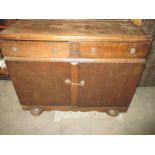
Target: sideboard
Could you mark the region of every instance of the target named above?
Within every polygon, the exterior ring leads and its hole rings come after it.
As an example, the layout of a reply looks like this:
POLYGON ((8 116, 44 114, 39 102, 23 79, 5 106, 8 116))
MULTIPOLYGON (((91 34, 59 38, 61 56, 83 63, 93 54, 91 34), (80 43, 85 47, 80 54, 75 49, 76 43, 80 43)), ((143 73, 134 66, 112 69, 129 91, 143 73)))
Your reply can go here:
POLYGON ((144 33, 129 20, 20 20, 0 33, 1 44, 1 48, 4 55, 6 64, 21 105, 24 110, 30 110, 33 115, 39 115, 41 112, 51 110, 56 110, 89 111, 104 111, 113 116, 117 116, 121 112, 126 112, 131 102, 144 67, 147 55, 151 42, 151 36, 144 33))

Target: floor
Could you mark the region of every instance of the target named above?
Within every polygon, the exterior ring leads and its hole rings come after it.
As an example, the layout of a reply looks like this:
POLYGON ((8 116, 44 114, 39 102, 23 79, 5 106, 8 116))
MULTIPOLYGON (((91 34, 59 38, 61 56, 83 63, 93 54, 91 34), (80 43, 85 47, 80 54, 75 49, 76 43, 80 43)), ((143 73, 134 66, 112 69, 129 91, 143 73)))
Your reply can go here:
POLYGON ((67 112, 55 111, 45 112, 38 116, 32 116, 29 111, 23 111, 21 108, 17 97, 11 81, 0 80, 0 134, 44 134, 61 134, 59 135, 66 134, 82 134, 87 135, 85 134, 93 135, 100 134, 104 135, 106 134, 110 135, 119 134, 155 134, 155 87, 141 87, 137 88, 136 92, 129 109, 127 113, 123 113, 119 114, 119 116, 114 118, 109 116, 105 113, 99 112, 67 112))

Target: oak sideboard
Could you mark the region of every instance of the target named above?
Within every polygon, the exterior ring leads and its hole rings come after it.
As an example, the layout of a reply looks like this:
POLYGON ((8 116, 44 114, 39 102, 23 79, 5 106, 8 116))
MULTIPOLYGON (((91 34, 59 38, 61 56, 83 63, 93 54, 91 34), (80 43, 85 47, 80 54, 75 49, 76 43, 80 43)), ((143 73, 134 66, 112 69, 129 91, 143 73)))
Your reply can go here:
POLYGON ((30 110, 33 115, 39 115, 41 112, 51 110, 58 110, 87 111, 104 111, 113 116, 117 116, 121 112, 126 112, 131 102, 144 67, 146 58, 151 42, 151 36, 146 34, 143 32, 129 20, 20 20, 0 33, 1 47, 9 73, 21 105, 24 110, 30 110))

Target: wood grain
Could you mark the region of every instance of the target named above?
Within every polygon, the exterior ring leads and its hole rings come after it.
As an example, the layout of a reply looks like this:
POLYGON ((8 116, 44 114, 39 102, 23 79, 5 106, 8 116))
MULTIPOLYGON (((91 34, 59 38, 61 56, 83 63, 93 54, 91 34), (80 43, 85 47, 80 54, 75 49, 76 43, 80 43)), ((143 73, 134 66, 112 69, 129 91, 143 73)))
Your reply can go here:
POLYGON ((44 110, 61 110, 84 111, 106 111, 115 108, 120 111, 127 111, 132 99, 145 64, 146 58, 151 42, 151 36, 144 33, 129 20, 19 20, 18 22, 0 33, 0 37, 2 40, 2 51, 18 97, 23 109, 28 110, 32 108, 40 108, 44 110), (79 85, 80 81, 85 81, 84 86, 79 85), (131 49, 135 49, 135 53, 131 55, 131 49), (64 82, 68 78, 69 83, 64 82))
MULTIPOLYGON (((77 69, 78 65, 79 64, 72 62, 71 63, 71 82, 74 83, 78 83, 78 67, 77 69)), ((77 106, 78 92, 78 85, 71 85, 71 97, 72 103, 71 101, 72 105, 73 106, 77 106)))
MULTIPOLYGON (((33 108, 38 107, 44 110, 45 111, 55 110, 64 111, 72 111, 76 112, 79 111, 84 112, 93 111, 104 112, 112 108, 110 107, 81 107, 65 106, 48 106, 36 105, 38 106, 30 105, 22 105, 22 109, 25 110, 31 110, 33 108)), ((117 109, 121 112, 127 112, 128 108, 129 107, 112 107, 116 109, 117 109)))
POLYGON ((112 107, 117 105, 117 107, 122 106, 129 106, 130 103, 137 85, 137 83, 140 77, 140 73, 141 73, 144 66, 144 64, 128 63, 117 63, 119 64, 114 63, 92 64, 84 63, 80 63, 79 66, 79 80, 84 80, 86 83, 84 87, 79 87, 78 95, 78 105, 81 107, 97 107, 101 106, 106 107, 112 107))
POLYGON ((1 45, 1 46, 4 56, 8 56, 25 57, 33 57, 37 58, 41 57, 45 58, 44 57, 58 58, 65 57, 69 57, 70 55, 69 47, 69 43, 67 42, 47 42, 23 41, 3 41, 1 45), (16 48, 16 51, 13 51, 13 48, 16 48))
POLYGON ((145 58, 148 52, 148 50, 150 46, 150 44, 146 44, 130 43, 118 43, 100 42, 92 42, 94 43, 86 42, 82 42, 79 44, 80 56, 80 57, 87 58, 145 58), (133 55, 130 54, 130 50, 134 48, 135 50, 135 54, 133 55), (96 52, 91 52, 92 48, 95 48, 96 52))
POLYGON ((70 85, 65 85, 64 81, 65 79, 69 79, 71 76, 71 70, 70 63, 66 63, 42 62, 28 62, 10 61, 6 61, 6 63, 8 67, 9 73, 11 74, 11 78, 13 82, 16 92, 19 98, 21 104, 27 105, 51 105, 64 106, 71 105, 71 95, 70 91, 71 89, 70 85))
POLYGON ((21 62, 19 61, 34 62, 32 61, 37 62, 35 61, 42 62, 68 62, 83 63, 145 63, 145 59, 135 59, 137 58, 133 59, 103 59, 87 58, 39 58, 23 57, 5 57, 5 60, 8 61, 17 61, 21 62))
POLYGON ((103 41, 114 41, 141 42, 150 42, 151 40, 151 36, 145 34, 136 26, 129 20, 19 20, 15 24, 4 30, 0 33, 0 38, 6 39, 19 40, 36 40, 61 41, 79 40, 96 41, 94 40, 103 41))

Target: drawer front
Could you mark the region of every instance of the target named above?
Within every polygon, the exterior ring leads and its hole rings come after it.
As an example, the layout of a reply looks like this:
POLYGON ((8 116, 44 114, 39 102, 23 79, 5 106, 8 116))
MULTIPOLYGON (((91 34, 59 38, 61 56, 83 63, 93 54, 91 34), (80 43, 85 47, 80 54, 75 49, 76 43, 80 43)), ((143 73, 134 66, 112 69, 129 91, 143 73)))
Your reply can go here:
POLYGON ((89 58, 145 58, 147 54, 149 48, 149 44, 131 43, 87 43, 81 42, 79 45, 79 49, 80 57, 89 58))
POLYGON ((4 41, 1 46, 4 56, 8 56, 25 57, 46 57, 48 58, 53 57, 55 58, 68 57, 70 56, 69 47, 69 43, 67 42, 46 42, 22 41, 4 41))

